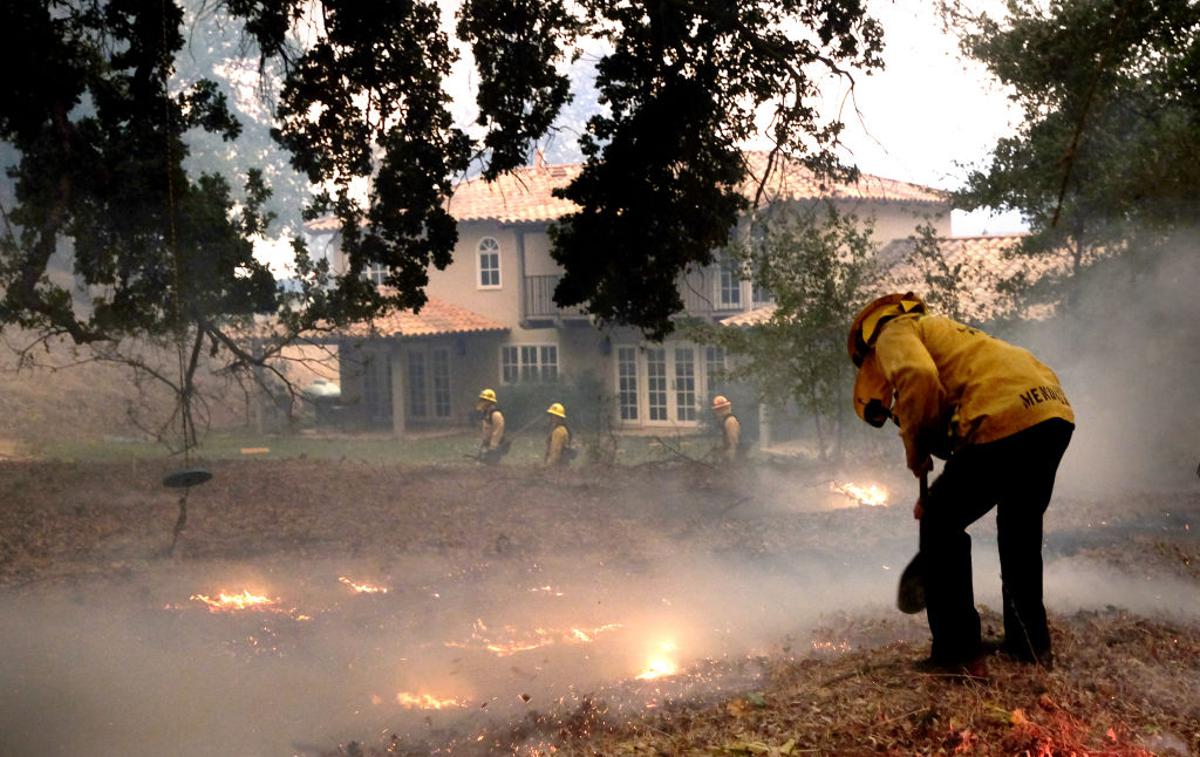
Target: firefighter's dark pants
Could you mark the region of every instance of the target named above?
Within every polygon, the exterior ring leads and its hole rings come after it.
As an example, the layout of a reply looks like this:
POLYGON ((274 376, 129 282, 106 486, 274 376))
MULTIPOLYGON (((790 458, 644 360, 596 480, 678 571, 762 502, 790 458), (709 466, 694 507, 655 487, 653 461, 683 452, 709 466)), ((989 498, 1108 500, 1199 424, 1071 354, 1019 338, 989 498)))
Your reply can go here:
POLYGON ((931 486, 920 524, 920 549, 924 563, 927 616, 933 638, 932 655, 936 661, 950 665, 970 661, 981 653, 980 619, 974 605, 970 538, 965 529, 997 505, 998 543, 1002 573, 1005 649, 1027 660, 1048 658, 1051 645, 1043 603, 1042 562, 1042 518, 1050 500, 1058 467, 1074 429, 1073 423, 1053 418, 1008 437, 990 443, 968 446, 949 457, 943 472, 931 486))

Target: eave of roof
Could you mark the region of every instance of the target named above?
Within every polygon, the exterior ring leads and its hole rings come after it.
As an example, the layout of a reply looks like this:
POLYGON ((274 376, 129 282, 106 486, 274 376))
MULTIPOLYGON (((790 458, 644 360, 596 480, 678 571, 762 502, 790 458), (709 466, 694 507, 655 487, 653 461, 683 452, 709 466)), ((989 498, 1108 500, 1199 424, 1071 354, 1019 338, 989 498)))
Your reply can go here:
MULTIPOLYGON (((455 187, 445 207, 459 223, 489 221, 504 224, 549 224, 578 210, 573 202, 554 196, 554 190, 568 186, 583 170, 583 164, 540 164, 519 168, 490 182, 478 177, 462 180, 455 187)), ((767 182, 762 188, 761 203, 766 204, 772 202, 825 199, 948 206, 948 193, 933 188, 863 173, 853 182, 825 180, 797 162, 785 159, 769 163, 769 154, 762 151, 750 151, 745 154, 749 177, 740 190, 747 199, 752 200, 759 196, 759 186, 769 164, 772 166, 767 182)), ((305 227, 312 233, 337 232, 341 222, 330 216, 308 222, 305 227)))
POLYGON ((377 319, 356 323, 338 330, 336 334, 344 337, 373 338, 411 338, 508 332, 509 327, 466 308, 430 296, 419 313, 408 311, 394 311, 377 319))
POLYGON ((718 321, 719 325, 738 328, 757 326, 766 323, 774 314, 777 308, 775 304, 767 304, 753 309, 726 317, 718 321))

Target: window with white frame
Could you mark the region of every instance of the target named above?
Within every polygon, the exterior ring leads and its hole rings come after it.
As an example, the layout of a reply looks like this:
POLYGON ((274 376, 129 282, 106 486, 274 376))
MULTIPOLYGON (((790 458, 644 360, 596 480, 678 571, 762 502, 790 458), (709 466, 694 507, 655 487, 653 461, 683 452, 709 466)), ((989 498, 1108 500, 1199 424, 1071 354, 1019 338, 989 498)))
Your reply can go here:
POLYGON ((557 346, 553 345, 547 345, 539 347, 540 357, 541 381, 545 383, 553 383, 558 381, 558 361, 557 346))
POLYGON ((451 414, 450 354, 448 349, 438 348, 431 351, 432 372, 433 406, 435 418, 449 418, 451 414))
POLYGON ((708 346, 705 350, 705 378, 708 391, 713 391, 724 382, 726 367, 726 357, 724 348, 717 346, 708 346))
POLYGON ((501 347, 501 381, 506 384, 521 383, 553 383, 558 380, 559 372, 558 350, 556 345, 511 345, 501 347))
POLYGON ((518 383, 520 370, 519 348, 506 346, 501 348, 501 381, 505 384, 509 384, 518 383))
POLYGON ((668 390, 666 348, 646 348, 645 353, 648 405, 648 420, 653 421, 668 421, 668 390))
POLYGON ((694 356, 695 350, 691 347, 675 347, 674 382, 676 405, 676 419, 680 421, 695 421, 697 417, 697 394, 695 360, 694 356))
POLYGON ((621 421, 636 421, 638 417, 638 372, 637 349, 633 347, 618 347, 618 395, 619 413, 621 421))
POLYGON ((428 412, 427 405, 426 356, 423 351, 408 351, 408 415, 413 418, 425 418, 428 412))
POLYGON ((617 417, 622 423, 671 424, 694 426, 699 421, 705 404, 704 392, 710 389, 707 381, 715 360, 723 361, 724 353, 688 343, 670 342, 665 344, 636 346, 618 346, 616 356, 616 383, 617 417))
POLYGON ((496 239, 489 237, 484 237, 478 244, 477 258, 478 262, 478 287, 484 289, 501 288, 500 255, 500 246, 496 239))
POLYGON ((390 421, 392 412, 391 379, 390 363, 387 353, 376 351, 366 351, 363 366, 362 382, 363 402, 369 421, 376 423, 390 421))
POLYGON ((742 272, 736 259, 726 256, 721 261, 719 268, 718 289, 718 304, 723 308, 733 308, 740 307, 742 303, 742 272))
POLYGON ((376 263, 369 263, 364 269, 362 274, 363 278, 370 281, 377 286, 381 286, 385 284, 389 271, 387 265, 376 263))

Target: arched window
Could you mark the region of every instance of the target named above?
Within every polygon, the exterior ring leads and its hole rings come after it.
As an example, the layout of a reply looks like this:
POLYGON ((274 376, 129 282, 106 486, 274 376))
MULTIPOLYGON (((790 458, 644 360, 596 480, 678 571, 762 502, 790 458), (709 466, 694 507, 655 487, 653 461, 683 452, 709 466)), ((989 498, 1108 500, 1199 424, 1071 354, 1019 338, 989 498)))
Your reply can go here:
POLYGON ((482 289, 493 289, 501 287, 500 255, 500 246, 496 239, 489 237, 485 237, 479 241, 477 253, 478 267, 478 287, 482 289))

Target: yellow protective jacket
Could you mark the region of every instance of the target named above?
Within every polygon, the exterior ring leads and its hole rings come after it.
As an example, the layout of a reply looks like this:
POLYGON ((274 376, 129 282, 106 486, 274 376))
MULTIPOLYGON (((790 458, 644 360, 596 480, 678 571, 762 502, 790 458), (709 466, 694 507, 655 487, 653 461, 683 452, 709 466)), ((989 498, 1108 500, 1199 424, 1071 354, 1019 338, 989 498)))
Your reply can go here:
POLYGON ((481 446, 486 449, 498 449, 503 440, 505 425, 504 417, 500 410, 493 406, 484 412, 481 427, 481 446))
POLYGON ((563 453, 569 443, 570 437, 570 431, 564 424, 558 423, 553 428, 548 435, 547 439, 545 457, 545 464, 548 466, 555 466, 563 463, 563 453))
POLYGON ((1055 373, 1027 351, 945 317, 915 314, 897 317, 884 324, 874 344, 874 359, 896 394, 893 412, 899 422, 910 469, 917 470, 933 451, 995 441, 1055 417, 1074 423, 1073 411, 1055 373))
POLYGON ((735 462, 739 453, 740 441, 740 422, 733 414, 729 414, 722 421, 722 428, 723 444, 722 451, 727 462, 735 462))

